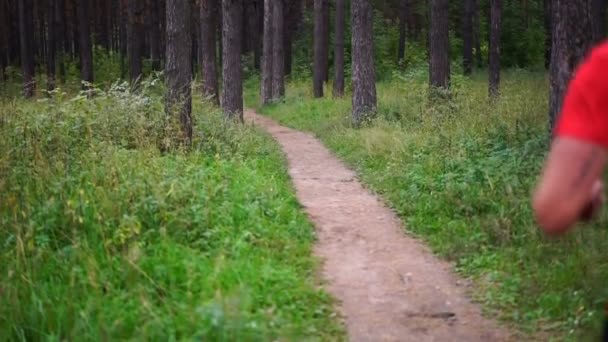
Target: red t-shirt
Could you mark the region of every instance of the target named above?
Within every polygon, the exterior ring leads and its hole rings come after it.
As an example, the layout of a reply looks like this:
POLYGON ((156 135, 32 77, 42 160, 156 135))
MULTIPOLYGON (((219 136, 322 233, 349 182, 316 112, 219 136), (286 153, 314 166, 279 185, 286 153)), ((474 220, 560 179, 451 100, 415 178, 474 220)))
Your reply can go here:
POLYGON ((576 138, 608 148, 608 42, 604 42, 593 49, 591 53, 580 66, 575 73, 574 77, 570 83, 563 104, 562 113, 557 123, 555 131, 556 136, 576 138))

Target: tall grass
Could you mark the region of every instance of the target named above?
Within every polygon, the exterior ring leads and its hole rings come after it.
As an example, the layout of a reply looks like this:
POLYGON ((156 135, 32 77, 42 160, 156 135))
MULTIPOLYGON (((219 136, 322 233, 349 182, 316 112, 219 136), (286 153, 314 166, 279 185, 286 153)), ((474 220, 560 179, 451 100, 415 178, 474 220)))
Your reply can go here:
POLYGON ((0 102, 0 301, 0 340, 104 340, 127 339, 158 340, 194 339, 213 340, 264 340, 305 338, 340 339, 344 335, 334 316, 330 298, 316 286, 315 260, 310 256, 314 233, 295 200, 278 147, 266 136, 249 127, 233 127, 222 122, 220 113, 210 105, 195 100, 194 114, 196 125, 192 149, 173 148, 171 153, 161 153, 159 148, 176 135, 164 116, 160 86, 150 79, 136 95, 124 85, 115 84, 107 91, 98 90, 95 98, 67 96, 58 89, 52 98, 29 101, 3 98, 0 102))
POLYGON ((308 83, 291 83, 284 103, 262 108, 264 113, 290 126, 313 132, 341 157, 356 169, 364 182, 385 198, 404 220, 406 229, 426 241, 438 254, 454 262, 457 270, 474 281, 474 297, 485 304, 487 311, 531 333, 547 333, 560 339, 589 338, 598 332, 602 317, 602 304, 608 297, 605 280, 608 276, 608 221, 605 215, 595 224, 582 226, 564 239, 550 240, 539 233, 531 213, 530 197, 549 142, 547 131, 547 82, 544 74, 514 70, 503 75, 502 96, 495 104, 487 101, 487 82, 484 74, 472 78, 454 77, 451 101, 429 103, 426 69, 414 68, 378 85, 379 107, 378 118, 362 129, 352 129, 350 122, 350 98, 312 100, 308 83))

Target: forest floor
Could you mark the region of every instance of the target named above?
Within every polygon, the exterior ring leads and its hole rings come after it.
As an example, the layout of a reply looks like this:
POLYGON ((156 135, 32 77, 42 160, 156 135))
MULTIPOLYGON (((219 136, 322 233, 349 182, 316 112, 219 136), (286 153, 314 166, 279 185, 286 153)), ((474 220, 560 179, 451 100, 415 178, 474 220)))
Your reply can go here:
POLYGON ((470 302, 466 293, 468 288, 467 283, 452 273, 450 265, 438 259, 418 240, 403 233, 402 224, 395 213, 360 183, 356 175, 334 156, 316 139, 309 134, 286 128, 267 118, 258 115, 252 111, 246 111, 246 120, 264 128, 278 141, 287 157, 289 173, 295 186, 298 199, 317 229, 317 243, 315 251, 323 260, 323 277, 331 294, 339 300, 340 310, 344 318, 350 340, 355 341, 490 341, 502 341, 514 339, 511 334, 491 320, 483 317, 480 308, 470 302))

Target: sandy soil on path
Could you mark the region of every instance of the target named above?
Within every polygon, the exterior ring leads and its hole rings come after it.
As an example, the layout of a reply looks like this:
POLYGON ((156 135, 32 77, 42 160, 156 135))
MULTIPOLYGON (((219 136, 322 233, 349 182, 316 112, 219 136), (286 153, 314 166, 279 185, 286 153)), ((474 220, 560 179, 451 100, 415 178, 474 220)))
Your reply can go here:
POLYGON ((506 341, 515 340, 508 331, 482 315, 479 307, 471 302, 466 295, 466 286, 451 270, 450 265, 437 259, 422 243, 406 234, 397 216, 359 182, 354 172, 350 170, 311 135, 281 126, 269 119, 248 111, 244 114, 247 121, 264 128, 280 143, 289 163, 289 173, 296 189, 298 199, 316 228, 318 241, 315 247, 316 254, 323 259, 322 274, 326 283, 326 289, 336 298, 347 329, 349 341, 506 341))

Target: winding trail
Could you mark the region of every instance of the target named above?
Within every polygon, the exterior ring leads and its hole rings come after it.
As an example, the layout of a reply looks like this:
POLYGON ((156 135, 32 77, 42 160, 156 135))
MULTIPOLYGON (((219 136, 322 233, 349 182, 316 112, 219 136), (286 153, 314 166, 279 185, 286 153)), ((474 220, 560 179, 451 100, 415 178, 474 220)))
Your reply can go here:
POLYGON ((380 199, 362 186, 355 174, 336 158, 316 139, 310 135, 284 127, 251 111, 246 111, 245 116, 247 121, 264 128, 279 142, 288 160, 289 172, 297 192, 297 196, 316 228, 318 241, 315 247, 316 254, 323 259, 322 275, 327 284, 326 289, 339 301, 339 309, 344 319, 350 341, 508 341, 515 340, 506 329, 499 327, 494 321, 482 317, 479 307, 471 303, 466 295, 466 286, 451 272, 449 264, 439 260, 420 242, 404 233, 402 224, 394 213, 382 203, 380 199))

